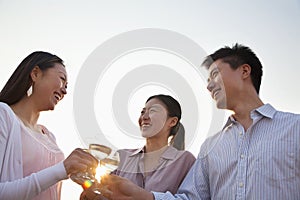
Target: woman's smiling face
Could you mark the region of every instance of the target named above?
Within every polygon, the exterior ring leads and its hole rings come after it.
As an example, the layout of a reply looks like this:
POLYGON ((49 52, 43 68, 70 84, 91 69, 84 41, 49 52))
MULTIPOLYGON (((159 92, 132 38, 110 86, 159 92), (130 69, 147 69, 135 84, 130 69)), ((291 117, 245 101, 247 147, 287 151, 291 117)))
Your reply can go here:
POLYGON ((160 100, 154 98, 150 100, 146 103, 144 108, 142 109, 141 114, 139 118, 139 124, 142 136, 146 138, 148 138, 156 135, 162 131, 166 123, 167 117, 168 119, 168 114, 167 110, 163 104, 160 100))

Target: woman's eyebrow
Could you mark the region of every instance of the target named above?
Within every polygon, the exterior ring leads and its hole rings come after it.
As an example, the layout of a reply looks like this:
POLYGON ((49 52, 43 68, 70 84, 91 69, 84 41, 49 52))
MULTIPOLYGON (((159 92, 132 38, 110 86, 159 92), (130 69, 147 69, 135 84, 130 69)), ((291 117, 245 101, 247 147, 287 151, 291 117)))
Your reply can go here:
POLYGON ((157 108, 161 109, 162 106, 158 104, 155 104, 149 107, 150 108, 157 108))

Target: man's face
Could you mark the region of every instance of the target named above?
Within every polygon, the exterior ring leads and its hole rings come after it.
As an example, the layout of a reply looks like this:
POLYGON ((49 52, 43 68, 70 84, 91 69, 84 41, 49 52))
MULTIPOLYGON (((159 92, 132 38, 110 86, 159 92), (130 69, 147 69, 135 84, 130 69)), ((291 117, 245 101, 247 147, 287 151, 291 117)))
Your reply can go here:
POLYGON ((239 70, 235 70, 231 68, 229 64, 224 62, 220 59, 218 60, 217 60, 211 64, 208 70, 209 75, 207 88, 210 92, 212 97, 216 102, 217 107, 221 109, 232 109, 234 105, 234 99, 238 92, 237 88, 239 85, 240 75, 239 70))

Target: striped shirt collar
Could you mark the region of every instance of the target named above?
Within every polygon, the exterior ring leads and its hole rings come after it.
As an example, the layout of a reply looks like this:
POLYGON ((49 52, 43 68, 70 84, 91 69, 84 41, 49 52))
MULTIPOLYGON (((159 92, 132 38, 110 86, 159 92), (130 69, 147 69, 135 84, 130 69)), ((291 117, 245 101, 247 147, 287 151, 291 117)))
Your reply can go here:
MULTIPOLYGON (((253 120, 254 120, 259 117, 266 117, 272 119, 277 111, 272 105, 268 104, 265 104, 251 111, 250 115, 253 120)), ((225 125, 222 130, 228 128, 233 125, 236 121, 232 115, 230 116, 229 116, 227 121, 225 125)))
POLYGON ((258 108, 251 112, 251 113, 256 111, 257 112, 261 114, 262 116, 267 117, 271 119, 273 119, 274 116, 277 111, 276 109, 269 104, 264 104, 264 105, 258 108))

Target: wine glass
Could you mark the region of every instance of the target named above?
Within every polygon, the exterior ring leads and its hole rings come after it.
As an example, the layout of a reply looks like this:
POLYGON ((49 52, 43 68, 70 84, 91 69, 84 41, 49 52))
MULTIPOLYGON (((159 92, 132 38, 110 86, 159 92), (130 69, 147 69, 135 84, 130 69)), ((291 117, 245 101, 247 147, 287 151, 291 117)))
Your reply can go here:
MULTIPOLYGON (((101 180, 101 176, 106 175, 104 174, 109 174, 117 169, 119 165, 120 161, 120 157, 118 152, 116 150, 115 152, 110 154, 110 155, 105 158, 101 160, 100 161, 100 169, 101 173, 100 176, 97 174, 95 174, 99 176, 100 177, 97 177, 100 184, 101 180)), ((96 193, 101 195, 100 188, 95 187, 93 190, 96 193)))
POLYGON ((100 161, 105 158, 108 157, 112 150, 111 148, 104 145, 96 144, 90 144, 89 147, 89 151, 94 157, 100 161))
MULTIPOLYGON (((87 188, 91 186, 92 184, 93 183, 97 181, 94 175, 96 173, 94 169, 91 168, 86 171, 87 172, 82 172, 74 174, 73 174, 69 177, 75 182, 81 185, 85 188, 87 188)), ((91 144, 90 143, 89 148, 84 150, 92 155, 99 161, 107 157, 111 152, 112 151, 111 148, 104 145, 96 144, 91 144)))
POLYGON ((104 168, 107 175, 108 174, 109 174, 118 168, 120 161, 120 157, 118 152, 117 151, 111 154, 107 157, 101 160, 100 162, 100 166, 104 168))

